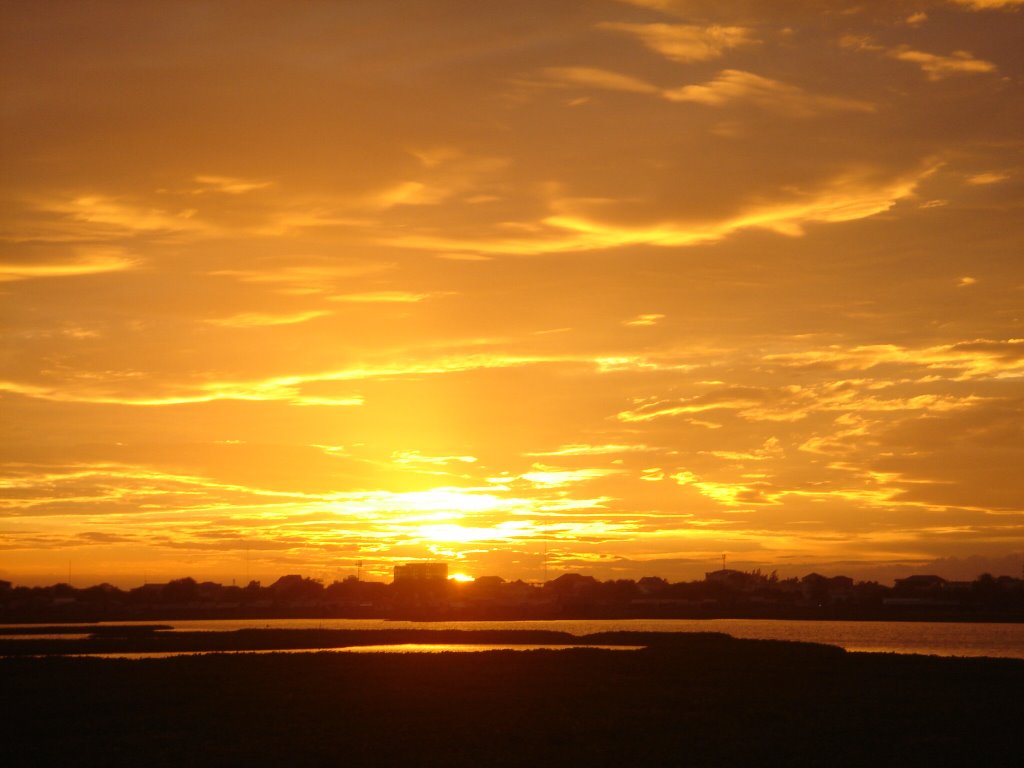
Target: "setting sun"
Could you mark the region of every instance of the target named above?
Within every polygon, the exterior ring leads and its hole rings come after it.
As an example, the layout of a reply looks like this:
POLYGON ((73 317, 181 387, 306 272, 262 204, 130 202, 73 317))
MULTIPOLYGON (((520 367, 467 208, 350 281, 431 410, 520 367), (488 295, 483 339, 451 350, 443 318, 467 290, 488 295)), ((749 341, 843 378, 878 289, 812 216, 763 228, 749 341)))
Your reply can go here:
POLYGON ((533 581, 570 572, 605 578, 700 578, 727 551, 734 566, 799 575, 812 571, 888 580, 909 568, 929 573, 1017 573, 1024 544, 1024 334, 1020 44, 1024 14, 1018 0, 774 3, 661 0, 448 4, 409 2, 397 13, 373 3, 257 3, 244 22, 216 0, 201 13, 167 0, 141 2, 3 4, 2 301, 0 581, 134 584, 186 575, 225 582, 301 572, 328 580, 351 573, 383 581, 400 562, 443 559, 478 574, 533 581))

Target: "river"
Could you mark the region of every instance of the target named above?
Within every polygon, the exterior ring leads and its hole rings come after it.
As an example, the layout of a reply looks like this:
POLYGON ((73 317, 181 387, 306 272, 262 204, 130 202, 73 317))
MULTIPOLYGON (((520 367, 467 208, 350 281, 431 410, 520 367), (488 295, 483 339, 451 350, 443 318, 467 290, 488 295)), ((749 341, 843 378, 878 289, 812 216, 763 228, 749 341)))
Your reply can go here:
POLYGON ((660 632, 720 632, 739 638, 784 640, 832 644, 851 651, 952 656, 986 656, 1024 659, 1024 623, 895 622, 879 621, 811 621, 744 619, 718 619, 698 620, 676 619, 415 622, 378 619, 266 619, 262 620, 193 620, 160 622, 174 627, 174 631, 228 631, 257 628, 298 629, 449 629, 552 630, 581 635, 609 631, 660 632))

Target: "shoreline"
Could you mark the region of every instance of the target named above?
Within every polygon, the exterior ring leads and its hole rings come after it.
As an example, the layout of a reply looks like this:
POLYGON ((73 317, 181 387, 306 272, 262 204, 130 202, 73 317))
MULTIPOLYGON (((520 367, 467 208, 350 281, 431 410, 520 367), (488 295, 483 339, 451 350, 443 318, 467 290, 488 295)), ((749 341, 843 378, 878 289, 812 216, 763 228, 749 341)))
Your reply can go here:
POLYGON ((903 608, 883 611, 840 611, 836 610, 804 611, 753 611, 733 610, 711 611, 648 611, 638 612, 620 611, 490 612, 486 613, 413 611, 387 612, 361 612, 299 609, 291 610, 197 610, 184 608, 150 611, 79 611, 16 613, 0 616, 0 626, 27 624, 78 624, 123 622, 305 620, 367 620, 433 622, 484 622, 680 620, 752 620, 787 621, 909 622, 988 624, 1024 624, 1024 614, 1017 612, 967 612, 953 613, 928 609, 903 608))
MULTIPOLYGON (((1011 765, 1024 747, 1024 734, 1019 726, 1019 691, 1024 689, 1024 660, 947 658, 846 652, 837 647, 778 641, 740 640, 716 633, 643 636, 647 648, 627 653, 586 648, 434 654, 333 653, 201 655, 139 660, 53 657, 0 659, 0 670, 8 700, 6 752, 20 765, 86 764, 207 765, 375 765, 514 766, 531 765, 859 766, 868 765, 1011 765)), ((586 636, 587 641, 637 641, 643 633, 586 636)))
MULTIPOLYGON (((730 634, 727 628, 688 629, 668 628, 624 629, 613 628, 584 632, 559 628, 441 628, 419 627, 334 628, 252 627, 228 629, 178 629, 166 624, 107 625, 71 625, 15 627, 0 635, 0 658, 63 656, 77 657, 149 654, 163 655, 209 653, 327 651, 368 646, 468 646, 555 646, 562 647, 625 646, 644 649, 678 648, 701 642, 769 644, 832 649, 841 653, 876 653, 908 656, 919 655, 949 658, 1007 659, 1024 662, 1024 655, 1009 653, 938 653, 936 645, 900 650, 890 646, 871 648, 830 638, 760 638, 730 634)), ((961 650, 972 650, 967 644, 961 650)))

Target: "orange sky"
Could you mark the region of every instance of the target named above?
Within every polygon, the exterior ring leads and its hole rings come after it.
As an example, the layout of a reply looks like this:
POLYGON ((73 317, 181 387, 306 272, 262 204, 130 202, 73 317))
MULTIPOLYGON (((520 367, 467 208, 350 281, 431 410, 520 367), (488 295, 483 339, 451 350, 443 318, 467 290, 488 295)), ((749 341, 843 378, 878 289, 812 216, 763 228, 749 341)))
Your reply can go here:
POLYGON ((895 568, 1018 571, 1024 538, 1024 11, 1023 0, 747 1, 742 0, 214 2, 33 2, 3 3, 0 303, 0 577, 23 583, 157 581, 184 575, 226 581, 300 573, 329 580, 354 573, 385 579, 393 562, 442 558, 464 573, 534 579, 567 571, 610 577, 698 578, 726 553, 735 567, 887 577, 895 568))

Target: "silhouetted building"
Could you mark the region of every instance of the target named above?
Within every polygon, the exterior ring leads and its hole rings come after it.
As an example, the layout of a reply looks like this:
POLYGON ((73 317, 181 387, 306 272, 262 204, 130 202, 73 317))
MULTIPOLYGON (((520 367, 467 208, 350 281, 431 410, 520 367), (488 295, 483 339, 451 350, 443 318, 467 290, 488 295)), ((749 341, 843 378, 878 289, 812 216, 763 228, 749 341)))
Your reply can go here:
POLYGON ((394 566, 393 577, 394 583, 405 583, 412 582, 416 583, 429 582, 446 582, 448 575, 448 563, 411 563, 394 566))
POLYGON ((895 579, 895 588, 897 589, 917 591, 932 590, 940 588, 946 583, 946 580, 936 575, 914 575, 909 577, 899 579, 895 579))
POLYGON ((849 600, 852 594, 854 584, 852 578, 841 576, 827 577, 817 573, 812 573, 803 577, 800 581, 800 590, 805 599, 818 604, 827 603, 832 604, 849 600))
POLYGON ((719 584, 735 590, 744 591, 752 590, 760 586, 765 582, 765 578, 758 573, 749 573, 731 569, 721 569, 716 571, 705 573, 705 582, 712 584, 719 584))

